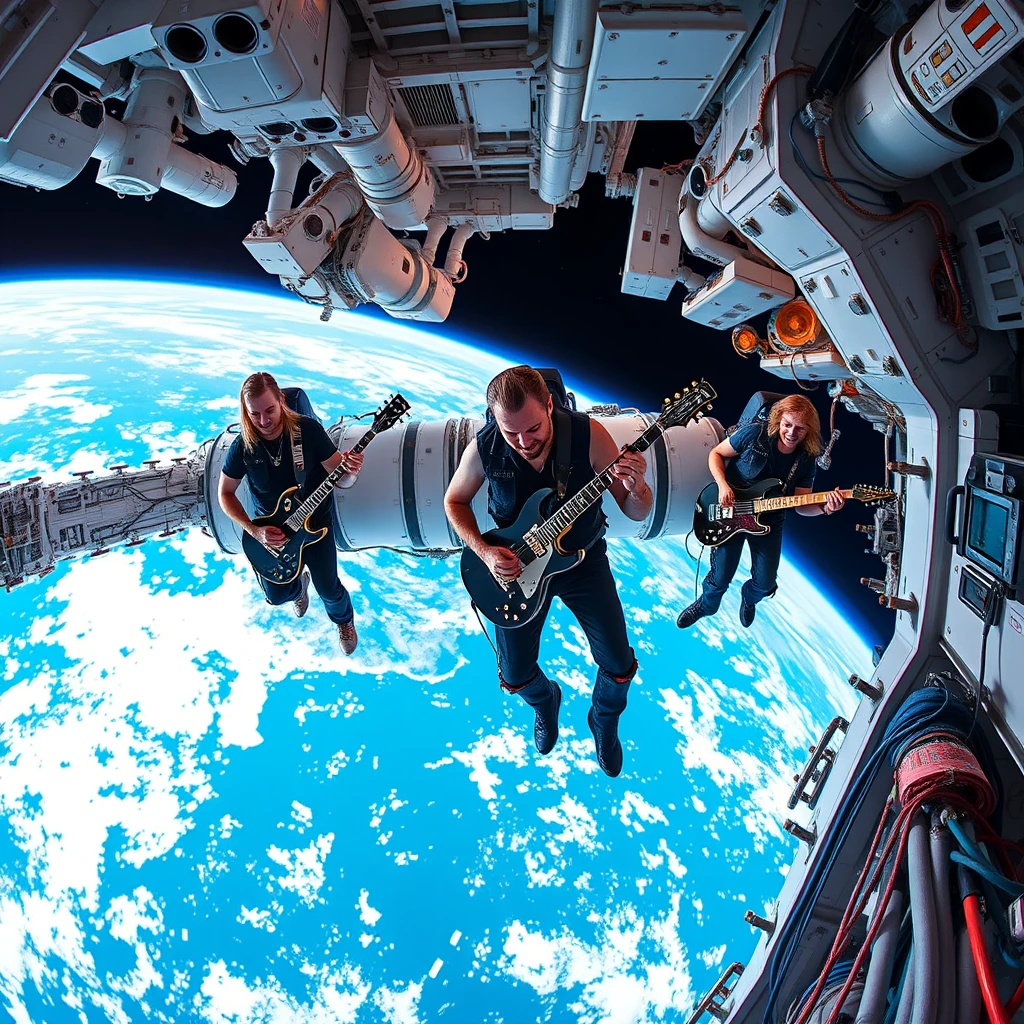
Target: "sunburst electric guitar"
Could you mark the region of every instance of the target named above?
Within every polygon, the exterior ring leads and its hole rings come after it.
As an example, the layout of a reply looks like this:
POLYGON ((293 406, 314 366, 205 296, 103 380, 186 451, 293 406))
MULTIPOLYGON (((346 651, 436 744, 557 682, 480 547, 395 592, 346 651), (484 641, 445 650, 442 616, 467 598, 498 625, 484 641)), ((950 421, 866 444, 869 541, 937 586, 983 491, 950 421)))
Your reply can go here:
MULTIPOLYGON (((573 568, 584 558, 584 550, 564 550, 560 541, 580 516, 599 499, 614 480, 612 473, 613 462, 583 488, 556 508, 551 507, 555 492, 549 488, 539 489, 528 499, 515 523, 506 528, 491 531, 483 535, 485 544, 509 548, 524 566, 516 580, 502 580, 493 575, 486 564, 470 548, 464 548, 461 558, 461 572, 464 585, 481 614, 497 625, 509 628, 520 627, 532 620, 543 605, 550 579, 573 568)), ((704 379, 672 399, 666 399, 658 419, 622 451, 644 452, 671 426, 682 425, 699 416, 716 396, 714 389, 704 379)))
MULTIPOLYGON (((718 501, 718 485, 712 482, 703 489, 697 499, 694 512, 693 533, 702 545, 717 546, 727 541, 738 533, 757 535, 769 534, 771 527, 760 522, 759 514, 824 502, 830 492, 809 493, 791 496, 782 495, 783 482, 776 478, 767 478, 746 489, 734 488, 735 500, 733 506, 723 506, 718 501)), ((867 503, 889 500, 896 496, 892 491, 865 485, 857 485, 840 491, 844 497, 867 503)))
MULTIPOLYGON (((283 531, 287 539, 280 547, 268 548, 246 532, 242 537, 243 550, 256 572, 272 583, 283 584, 291 582, 302 570, 304 548, 321 540, 330 532, 328 527, 310 528, 308 520, 333 491, 335 484, 347 471, 343 462, 307 497, 303 497, 298 486, 290 488, 282 493, 273 512, 253 520, 254 526, 274 526, 283 531)), ((351 449, 352 454, 361 453, 375 436, 397 424, 410 409, 410 405, 400 393, 389 399, 375 414, 372 425, 351 449)))

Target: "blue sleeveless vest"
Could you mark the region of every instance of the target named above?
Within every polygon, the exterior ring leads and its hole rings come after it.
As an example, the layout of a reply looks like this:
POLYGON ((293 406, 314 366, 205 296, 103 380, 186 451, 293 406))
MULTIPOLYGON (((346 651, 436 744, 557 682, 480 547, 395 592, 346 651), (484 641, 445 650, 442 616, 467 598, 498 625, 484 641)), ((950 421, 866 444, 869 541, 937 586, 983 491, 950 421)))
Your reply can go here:
MULTIPOLYGON (((490 420, 476 435, 477 448, 488 484, 488 511, 500 529, 509 526, 515 521, 529 497, 542 488, 555 488, 554 459, 549 456, 541 471, 537 471, 508 445, 494 421, 490 420)), ((570 470, 565 493, 566 499, 576 493, 592 480, 595 474, 590 464, 590 419, 587 415, 570 410, 562 410, 571 418, 570 470)), ((563 542, 567 548, 588 548, 603 536, 607 523, 599 500, 579 517, 563 542)), ((550 515, 554 508, 550 506, 545 513, 550 515)))

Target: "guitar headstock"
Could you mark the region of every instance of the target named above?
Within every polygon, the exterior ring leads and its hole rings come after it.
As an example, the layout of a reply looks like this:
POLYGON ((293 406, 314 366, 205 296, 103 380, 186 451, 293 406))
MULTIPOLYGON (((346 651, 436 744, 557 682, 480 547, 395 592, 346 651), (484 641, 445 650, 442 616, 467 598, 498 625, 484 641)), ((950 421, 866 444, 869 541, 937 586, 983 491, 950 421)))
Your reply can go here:
POLYGON ((698 382, 694 380, 689 387, 669 398, 664 399, 658 421, 665 428, 678 425, 684 425, 694 419, 702 416, 705 411, 709 411, 712 407, 710 403, 717 397, 717 392, 706 380, 702 379, 698 382))
POLYGON ((874 486, 858 484, 852 487, 851 492, 851 497, 866 504, 882 501, 893 500, 896 496, 894 491, 874 486))
POLYGON ((371 430, 378 434, 394 426, 401 421, 402 417, 410 411, 411 407, 407 400, 399 393, 389 397, 388 401, 375 413, 371 430))

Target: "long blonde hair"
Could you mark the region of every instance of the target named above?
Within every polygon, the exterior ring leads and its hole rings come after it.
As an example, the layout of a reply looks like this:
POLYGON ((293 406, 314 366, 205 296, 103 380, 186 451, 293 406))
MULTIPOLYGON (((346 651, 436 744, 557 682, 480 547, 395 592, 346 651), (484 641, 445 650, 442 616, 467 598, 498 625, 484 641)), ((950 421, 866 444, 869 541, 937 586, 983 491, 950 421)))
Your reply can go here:
POLYGON ((261 437, 252 421, 246 405, 246 400, 253 401, 268 391, 281 403, 282 413, 282 433, 289 436, 298 423, 300 418, 298 414, 288 407, 283 392, 272 375, 265 372, 256 372, 245 378, 240 391, 240 417, 241 433, 244 445, 250 451, 255 449, 261 437))
POLYGON ((768 423, 768 433, 771 438, 779 437, 781 418, 786 414, 799 416, 807 427, 807 433, 802 443, 804 449, 810 456, 817 456, 822 450, 821 428, 818 413, 813 404, 803 395, 794 394, 782 398, 771 407, 768 423))

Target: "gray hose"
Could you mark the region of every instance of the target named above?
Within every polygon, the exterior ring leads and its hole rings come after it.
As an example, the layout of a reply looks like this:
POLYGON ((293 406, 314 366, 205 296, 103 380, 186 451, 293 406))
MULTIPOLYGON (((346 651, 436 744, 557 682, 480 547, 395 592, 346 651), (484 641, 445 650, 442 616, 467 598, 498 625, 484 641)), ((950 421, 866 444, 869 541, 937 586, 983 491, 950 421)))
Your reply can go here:
MULTIPOLYGON (((864 984, 864 990, 855 1024, 881 1024, 886 1010, 886 1000, 890 984, 903 908, 903 893, 895 887, 884 913, 880 927, 871 949, 868 969, 864 984)), ((886 870, 878 889, 885 889, 890 872, 886 870)))
POLYGON ((915 957, 913 947, 909 953, 905 971, 905 980, 896 1017, 894 1024, 909 1024, 913 1010, 915 983, 915 957))
POLYGON ((956 1024, 978 1024, 981 1012, 981 994, 967 930, 964 926, 958 933, 956 943, 956 1024))
POLYGON ((941 812, 936 809, 931 812, 930 845, 930 854, 935 901, 935 915, 937 930, 938 950, 939 1001, 937 1014, 934 1018, 935 1024, 954 1024, 954 1011, 956 1003, 956 955, 951 906, 949 873, 951 865, 950 854, 952 839, 950 831, 940 820, 941 812))
POLYGON ((938 1018, 939 985, 938 964, 939 953, 937 927, 929 845, 929 824, 925 815, 920 812, 915 816, 909 832, 908 854, 909 884, 915 952, 914 965, 914 1001, 910 1024, 933 1024, 938 1018))

